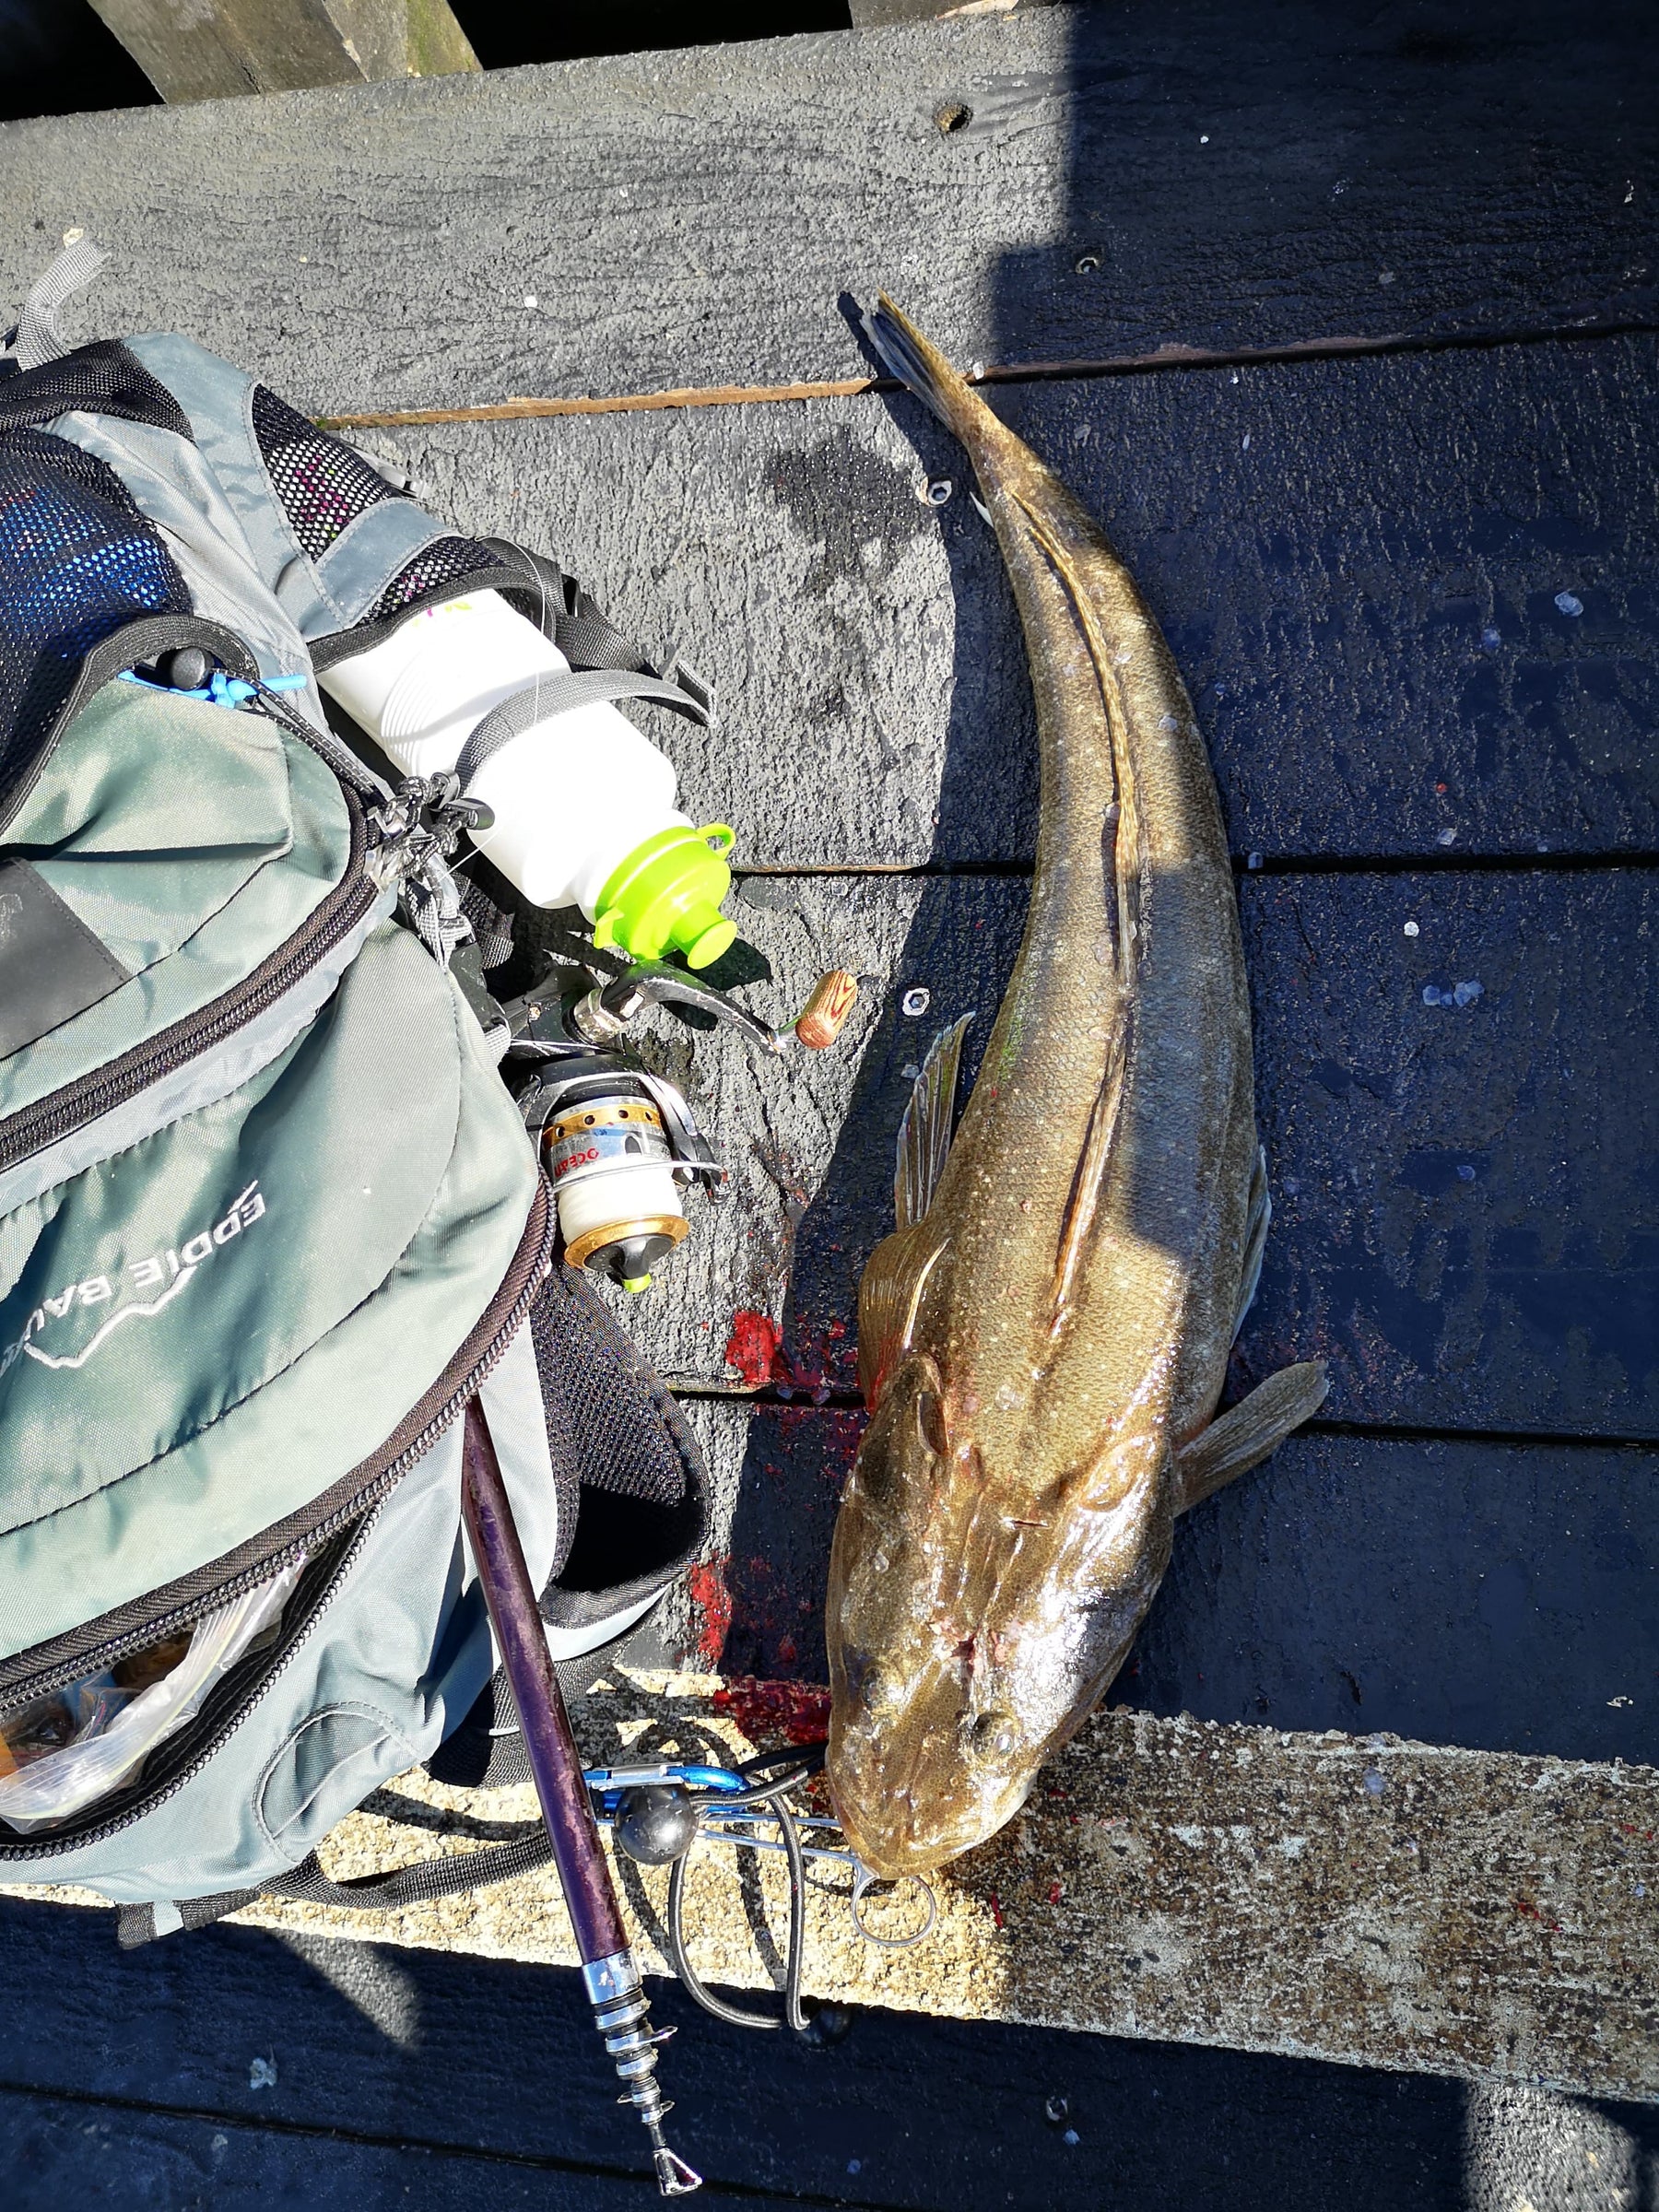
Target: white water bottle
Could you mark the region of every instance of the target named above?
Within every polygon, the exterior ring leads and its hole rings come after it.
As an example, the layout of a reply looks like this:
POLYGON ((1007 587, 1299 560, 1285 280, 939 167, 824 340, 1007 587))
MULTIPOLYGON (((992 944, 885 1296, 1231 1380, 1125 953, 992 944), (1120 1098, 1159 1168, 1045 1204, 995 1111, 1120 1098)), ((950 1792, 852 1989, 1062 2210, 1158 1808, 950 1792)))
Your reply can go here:
MULTIPOLYGON (((732 880, 724 859, 734 834, 724 824, 695 825, 674 806, 676 772, 667 759, 608 701, 559 710, 551 699, 549 714, 488 756, 468 788, 493 814, 492 827, 474 832, 474 841, 533 903, 548 909, 576 905, 595 926, 594 941, 650 959, 677 947, 692 967, 707 966, 731 945, 735 925, 718 911, 732 880)), ((496 593, 485 590, 425 609, 405 621, 388 641, 320 673, 318 681, 406 775, 431 776, 452 770, 475 727, 502 700, 569 668, 564 653, 496 593)))

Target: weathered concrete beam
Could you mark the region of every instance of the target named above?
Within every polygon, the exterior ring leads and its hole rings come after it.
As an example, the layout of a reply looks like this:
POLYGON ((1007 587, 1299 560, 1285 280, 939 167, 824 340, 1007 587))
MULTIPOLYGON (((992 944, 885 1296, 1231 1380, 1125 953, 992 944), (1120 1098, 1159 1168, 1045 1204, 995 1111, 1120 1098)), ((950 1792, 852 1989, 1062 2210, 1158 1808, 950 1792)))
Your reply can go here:
POLYGON ((91 0, 92 6, 169 103, 479 70, 479 63, 446 0, 91 0))
MULTIPOLYGON (((1089 1725, 1005 1835, 940 1877, 938 1929, 914 1950, 880 1952, 857 1937, 841 1895, 816 1890, 809 1913, 806 1986, 822 1998, 1552 2087, 1579 2093, 1659 2100, 1659 1770, 1439 1748, 1387 1737, 1296 1735, 1114 1712, 1089 1725)), ((362 1914, 272 1902, 240 1917, 264 1926, 563 1965, 574 1960, 555 1881, 547 1872, 395 1915, 362 1914)), ((742 1756, 766 1708, 736 1684, 719 1704, 713 1677, 640 1677, 587 1700, 578 1720, 592 1756, 742 1756)), ((531 1794, 447 1791, 412 1774, 337 1828, 322 1854, 335 1878, 381 1871, 423 1854, 474 1848, 503 1820, 534 1817, 531 1794)), ((688 1884, 694 1961, 707 1979, 746 1988, 770 1987, 729 1864, 707 1864, 688 1884)), ((665 1876, 622 1864, 634 1937, 653 1971, 667 1971, 658 1942, 665 1876)), ((782 1936, 782 1889, 767 1876, 773 1937, 782 1936)), ((903 1900, 880 1909, 900 1930, 903 1900)))
POLYGON ((867 365, 839 300, 881 282, 964 361, 1092 360, 1625 324, 1652 317, 1658 292, 1648 175, 1659 126, 1652 100, 1618 99, 1651 72, 1651 10, 1640 0, 1607 0, 1567 24, 1549 0, 1514 0, 1501 37, 1423 36, 1415 0, 1280 0, 1246 11, 1226 0, 1182 0, 1159 8, 1065 7, 305 94, 243 107, 231 150, 215 114, 188 107, 19 123, 0 135, 0 298, 18 300, 63 230, 79 226, 112 249, 115 263, 76 332, 177 327, 261 371, 297 405, 325 412, 853 376, 867 365))

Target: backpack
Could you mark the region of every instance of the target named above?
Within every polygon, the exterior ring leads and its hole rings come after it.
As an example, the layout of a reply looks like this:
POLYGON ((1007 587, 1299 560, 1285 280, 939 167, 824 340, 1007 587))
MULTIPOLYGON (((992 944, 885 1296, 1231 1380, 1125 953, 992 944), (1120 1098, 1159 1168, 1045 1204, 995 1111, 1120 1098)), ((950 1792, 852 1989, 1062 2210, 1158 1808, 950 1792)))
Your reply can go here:
MULTIPOLYGON (((124 1943, 203 1922, 264 1888, 359 1903, 390 1899, 326 1883, 313 1854, 331 1826, 382 1783, 421 1761, 453 1782, 514 1780, 525 1771, 460 1520, 461 1412, 481 1394, 562 1679, 580 1690, 641 1630, 705 1539, 707 1473, 678 1411, 578 1271, 556 1265, 557 1223, 533 1136, 499 1069, 507 1034, 447 853, 466 818, 453 790, 393 789, 325 718, 315 673, 438 601, 488 583, 557 634, 574 668, 617 671, 610 697, 674 690, 541 556, 458 535, 251 376, 173 334, 65 347, 54 308, 103 258, 84 245, 69 251, 30 295, 0 373, 0 1879, 81 1883, 121 1905, 124 1943)), ((451 1860, 409 1878, 428 1896, 479 1873, 451 1860)), ((512 945, 512 915, 481 901, 498 962, 512 945)))

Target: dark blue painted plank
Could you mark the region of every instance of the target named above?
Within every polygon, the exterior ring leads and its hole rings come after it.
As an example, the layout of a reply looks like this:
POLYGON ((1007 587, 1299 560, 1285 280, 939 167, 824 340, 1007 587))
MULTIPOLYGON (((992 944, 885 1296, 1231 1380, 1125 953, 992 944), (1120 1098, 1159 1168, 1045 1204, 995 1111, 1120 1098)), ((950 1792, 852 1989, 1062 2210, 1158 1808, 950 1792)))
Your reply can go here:
MULTIPOLYGON (((645 2182, 615 2177, 632 2123, 611 2105, 575 1976, 554 1970, 218 1927, 123 1958, 103 1915, 0 1900, 0 1978, 28 2001, 0 2009, 1 2119, 6 2136, 6 2212, 78 2212, 81 2206, 387 2212, 408 2206, 547 2208, 653 2202, 645 2182), (275 2065, 274 2084, 249 2088, 253 2056, 275 2065)), ((1472 2108, 1460 2083, 1208 2050, 866 2011, 831 2045, 724 2029, 664 1991, 655 2011, 683 2029, 664 2057, 678 2103, 673 2132, 712 2177, 713 2201, 847 2203, 921 2212, 1046 2212, 1056 2204, 1109 2203, 1128 2212, 1165 2212, 1171 2203, 1223 2212, 1451 2212, 1463 2205, 1472 2108), (1045 2117, 1049 2098, 1066 2100, 1059 2122, 1045 2117)), ((1659 2146, 1653 2114, 1552 2100, 1555 2124, 1659 2146)))
MULTIPOLYGON (((1265 1468, 1245 1477, 1181 1524, 1166 1582, 1112 1698, 1159 1712, 1304 1730, 1380 1731, 1471 1747, 1659 1764, 1659 1453, 1650 1450, 1316 1436, 1292 1438, 1265 1468)), ((863 1421, 851 1411, 765 1407, 752 1416, 727 1576, 735 1607, 723 1663, 731 1672, 823 1680, 822 1594, 836 1505, 863 1421)), ((751 1418, 731 1406, 715 1418, 734 1423, 751 1418)))
MULTIPOLYGON (((1192 692, 1212 753, 1232 845, 1240 856, 1468 854, 1659 849, 1659 778, 1653 740, 1659 712, 1659 512, 1648 494, 1655 341, 1646 338, 1002 388, 992 402, 1101 520, 1149 599, 1192 692)), ((950 860, 1006 859, 1033 850, 1036 798, 1030 683, 991 532, 959 498, 920 524, 944 533, 954 568, 956 694, 934 851, 950 860)), ((888 402, 929 475, 961 477, 960 450, 913 400, 888 402)))
MULTIPOLYGON (((1236 856, 1461 856, 1659 850, 1659 509, 1651 494, 1655 340, 1634 337, 995 387, 990 403, 1075 489, 1116 541, 1168 635, 1206 735, 1236 856)), ((970 500, 962 449, 907 395, 870 396, 808 406, 726 408, 407 430, 384 436, 439 510, 472 530, 542 529, 630 635, 677 643, 720 685, 724 727, 715 742, 662 714, 658 735, 681 768, 683 804, 736 827, 744 865, 1009 864, 1033 853, 1038 781, 1030 672, 999 549, 970 500), (938 508, 920 497, 929 480, 956 487, 938 508)))
POLYGON ((1242 1480, 1181 1525, 1170 1574, 1113 1697, 1154 1710, 1306 1730, 1384 1731, 1439 1744, 1659 1764, 1659 1453, 1317 1437, 1288 1442, 1268 1467, 1242 1480))
POLYGON ((315 407, 446 406, 524 394, 608 393, 854 375, 861 357, 836 303, 843 289, 886 282, 968 360, 1144 356, 1170 345, 1217 348, 1613 323, 1654 313, 1653 40, 1642 0, 1610 0, 1568 18, 1548 0, 1464 0, 1447 29, 1406 0, 1181 0, 1180 6, 1073 7, 910 29, 342 91, 247 110, 228 131, 219 112, 185 108, 33 125, 6 169, 3 292, 15 302, 37 269, 36 246, 77 222, 115 250, 111 329, 180 326, 315 407), (967 109, 963 128, 940 131, 940 109, 967 109))
POLYGON ((1246 883, 1242 904, 1258 1044, 1258 1110, 1276 1206, 1260 1296, 1241 1337, 1234 1378, 1240 1386, 1291 1358, 1321 1352, 1333 1363, 1328 1418, 1659 1438, 1659 873, 1616 871, 1562 875, 1279 878, 1246 883))
MULTIPOLYGON (((146 2111, 0 2089, 0 2121, 6 2130, 4 2201, 9 2212, 181 2212, 211 2206, 214 2212, 388 2212, 418 2206, 428 2212, 616 2212, 652 2201, 647 2182, 521 2167, 510 2161, 393 2144, 374 2145, 310 2130, 285 2131, 239 2121, 146 2111)), ((777 2205, 776 2198, 734 2200, 716 2188, 702 2202, 777 2205)))
MULTIPOLYGON (((1659 870, 1577 872, 1245 876, 1241 897, 1255 1023, 1258 1115, 1276 1206, 1260 1293, 1240 1342, 1235 1388, 1293 1359, 1325 1356, 1333 1372, 1326 1418, 1453 1429, 1659 1438, 1659 870)), ((969 1074, 988 1036, 1023 924, 1027 886, 1014 879, 959 877, 927 884, 892 971, 836 1150, 795 1238, 782 1379, 852 1386, 856 1284, 871 1248, 891 1224, 892 1147, 913 1070, 935 1026, 973 1008, 969 1074), (919 984, 933 994, 924 1020, 901 1015, 902 994, 919 984)), ((760 884, 765 897, 807 899, 805 887, 760 884)), ((830 888, 810 894, 830 915, 830 888)))
MULTIPOLYGON (((74 2212, 102 2204, 146 2212, 406 2212, 406 2206, 597 2212, 655 2201, 647 2182, 616 2175, 614 2130, 634 2124, 610 2106, 576 1977, 554 1969, 217 1927, 122 1959, 102 1915, 0 1900, 0 2094, 6 2212, 74 2212), (274 2085, 248 2088, 251 2056, 275 2062, 274 2085)), ((1449 2080, 1196 2048, 864 2011, 833 2044, 723 2028, 665 1990, 654 2009, 683 2029, 665 2055, 677 2100, 674 2134, 710 2172, 712 2202, 846 2204, 915 2212, 1041 2212, 1058 2205, 1109 2205, 1121 2212, 1448 2212, 1528 2199, 1538 2212, 1566 2212, 1561 2182, 1599 2172, 1611 2189, 1659 2154, 1659 2112, 1506 2089, 1493 2096, 1449 2080)))

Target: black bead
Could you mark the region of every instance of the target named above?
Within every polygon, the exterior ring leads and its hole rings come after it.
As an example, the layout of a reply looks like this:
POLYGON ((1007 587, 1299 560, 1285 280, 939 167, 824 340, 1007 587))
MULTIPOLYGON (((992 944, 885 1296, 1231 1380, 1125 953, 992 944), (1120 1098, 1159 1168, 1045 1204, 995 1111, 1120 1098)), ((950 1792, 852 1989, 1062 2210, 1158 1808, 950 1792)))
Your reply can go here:
POLYGON ((184 691, 200 689, 206 686, 214 663, 201 647, 186 646, 162 656, 158 665, 158 672, 171 688, 184 691))
POLYGON ((683 1856, 696 1835, 698 1811, 685 1790, 670 1785, 649 1785, 625 1791, 618 1804, 614 1830, 616 1842, 635 1860, 645 1865, 666 1865, 683 1856))

